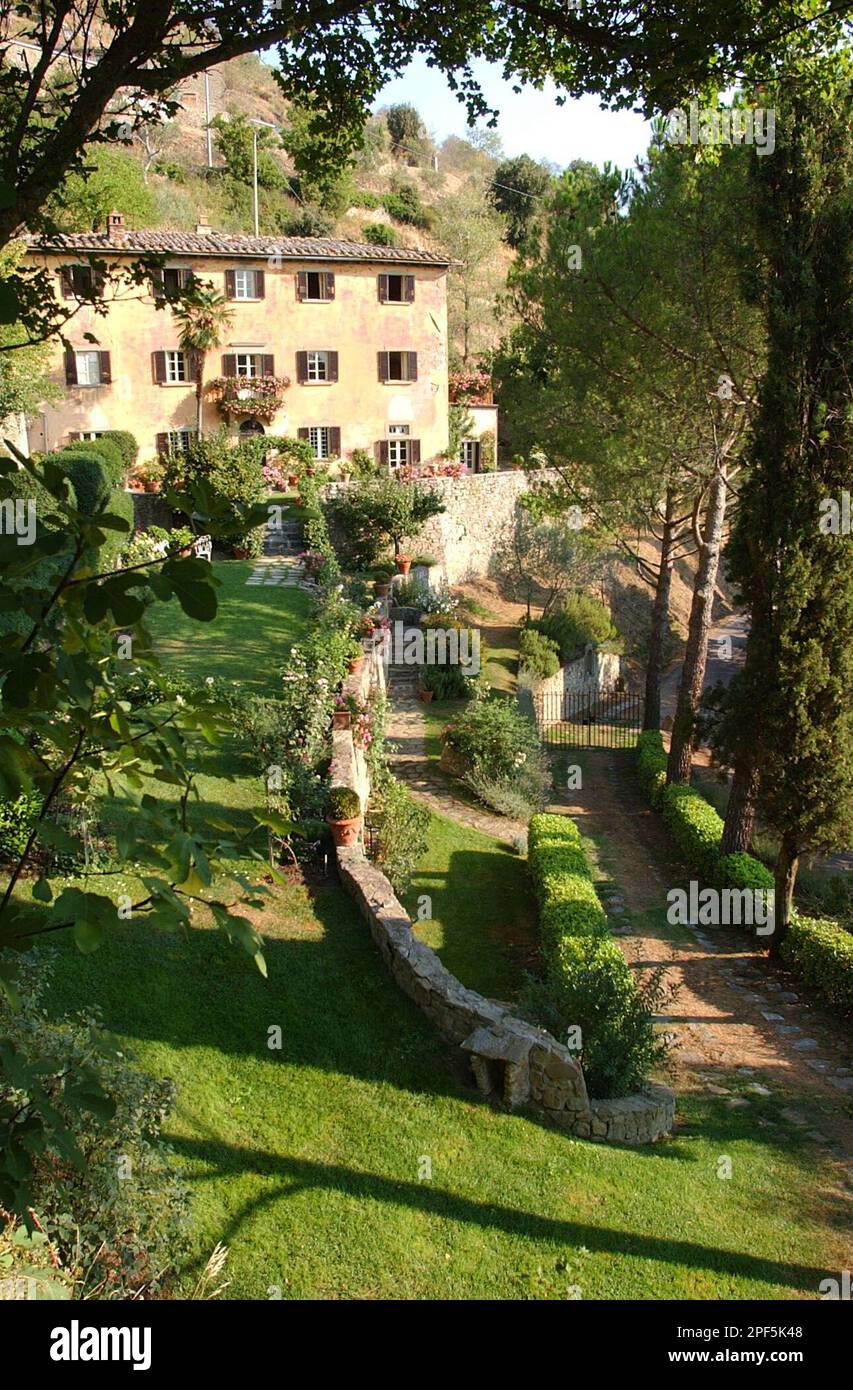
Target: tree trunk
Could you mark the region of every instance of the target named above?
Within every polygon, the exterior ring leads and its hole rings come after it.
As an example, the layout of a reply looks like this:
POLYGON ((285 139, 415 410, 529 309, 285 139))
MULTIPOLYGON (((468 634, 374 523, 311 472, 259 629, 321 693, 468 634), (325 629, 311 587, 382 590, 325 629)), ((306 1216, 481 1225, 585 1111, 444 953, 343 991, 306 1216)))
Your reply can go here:
POLYGON ((687 648, 683 665, 667 770, 667 782, 689 783, 692 766, 692 742, 696 715, 703 691, 706 666, 708 641, 725 516, 727 488, 725 463, 721 462, 711 484, 705 523, 705 531, 691 607, 687 648))
POLYGON ((197 436, 200 442, 202 437, 203 429, 203 382, 204 358, 201 353, 197 353, 196 362, 196 384, 197 406, 197 436))
POLYGON ((799 864, 799 850, 796 842, 790 834, 783 836, 775 868, 775 904, 774 933, 766 939, 772 955, 778 954, 782 942, 790 924, 794 892, 799 864))
POLYGON ((672 556, 675 526, 674 520, 675 502, 672 490, 668 489, 666 494, 665 517, 661 546, 658 575, 653 607, 645 687, 644 714, 643 730, 656 730, 660 728, 661 716, 661 683, 663 671, 666 637, 668 630, 673 565, 672 556))
POLYGON ((729 797, 720 847, 721 854, 744 853, 749 851, 754 826, 759 780, 759 773, 752 752, 743 754, 736 764, 729 797))

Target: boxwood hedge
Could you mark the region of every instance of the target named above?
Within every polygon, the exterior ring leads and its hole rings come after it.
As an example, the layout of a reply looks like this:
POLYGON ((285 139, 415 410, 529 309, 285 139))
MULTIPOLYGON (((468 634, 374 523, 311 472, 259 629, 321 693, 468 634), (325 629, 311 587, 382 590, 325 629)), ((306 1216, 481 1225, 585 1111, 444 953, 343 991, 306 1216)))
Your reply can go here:
POLYGON ((853 1012, 853 936, 834 920, 808 919, 795 912, 781 944, 781 957, 793 967, 805 982, 820 991, 832 1005, 845 1014, 853 1012))

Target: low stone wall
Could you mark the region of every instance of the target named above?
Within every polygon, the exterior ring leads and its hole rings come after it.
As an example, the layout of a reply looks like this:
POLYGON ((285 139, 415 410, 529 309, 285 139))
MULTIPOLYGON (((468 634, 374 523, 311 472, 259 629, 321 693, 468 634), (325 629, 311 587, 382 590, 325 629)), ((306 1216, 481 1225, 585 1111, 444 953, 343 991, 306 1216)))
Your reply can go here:
POLYGON ((617 654, 603 652, 590 645, 589 650, 583 655, 561 667, 553 676, 533 683, 530 688, 535 696, 556 696, 586 692, 603 693, 612 691, 621 674, 621 657, 617 654))
POLYGON ((156 526, 166 529, 172 529, 174 513, 161 494, 133 491, 129 493, 133 500, 134 518, 134 526, 136 530, 144 531, 156 526))
MULTIPOLYGON (((467 988, 443 966, 437 955, 415 936, 411 920, 383 873, 365 857, 362 846, 336 848, 339 875, 344 888, 356 901, 388 970, 404 993, 418 1005, 445 1040, 459 1047, 466 1055, 480 1093, 511 1108, 530 1104, 556 1125, 577 1137, 638 1144, 652 1142, 670 1133, 674 1121, 675 1097, 668 1088, 651 1084, 640 1094, 605 1102, 588 1097, 583 1071, 571 1052, 546 1031, 515 1017, 508 1008, 467 988)), ((369 785, 364 757, 354 744, 350 729, 334 731, 331 783, 355 788, 366 807, 369 785)), ((361 672, 349 679, 343 690, 364 697, 375 680, 382 680, 382 663, 368 660, 361 672)))

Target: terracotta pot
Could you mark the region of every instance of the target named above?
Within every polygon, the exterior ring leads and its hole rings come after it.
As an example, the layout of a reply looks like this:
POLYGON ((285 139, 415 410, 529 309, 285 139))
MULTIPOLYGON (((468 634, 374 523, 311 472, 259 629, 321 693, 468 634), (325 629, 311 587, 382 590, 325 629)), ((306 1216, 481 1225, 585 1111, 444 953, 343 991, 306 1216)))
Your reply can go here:
POLYGON ((160 491, 160 484, 158 480, 148 479, 144 483, 144 491, 151 493, 156 493, 160 491))
POLYGON ((420 700, 425 703, 431 703, 434 697, 434 693, 432 690, 421 688, 418 692, 420 700))
POLYGON ((355 675, 362 669, 365 659, 363 655, 349 660, 348 666, 350 675, 355 675))
POLYGON ((330 826, 335 846, 351 846, 357 842, 361 819, 360 815, 346 820, 333 820, 327 817, 327 822, 330 826))
POLYGON ((384 597, 388 595, 390 588, 390 584, 386 583, 375 582, 375 593, 377 597, 384 597))
POLYGON ((179 552, 180 558, 188 558, 192 556, 194 548, 191 544, 182 548, 179 552))
POLYGON ((404 576, 408 575, 412 565, 413 557, 400 555, 397 558, 398 571, 404 576))
POLYGON ((298 486, 299 479, 297 475, 288 475, 288 485, 293 488, 299 487, 298 486))
POLYGON ((244 560, 248 558, 249 554, 248 549, 243 547, 234 547, 233 553, 236 560, 244 560))
POLYGON ((351 712, 347 709, 337 709, 333 711, 333 727, 339 729, 348 729, 351 725, 351 712))

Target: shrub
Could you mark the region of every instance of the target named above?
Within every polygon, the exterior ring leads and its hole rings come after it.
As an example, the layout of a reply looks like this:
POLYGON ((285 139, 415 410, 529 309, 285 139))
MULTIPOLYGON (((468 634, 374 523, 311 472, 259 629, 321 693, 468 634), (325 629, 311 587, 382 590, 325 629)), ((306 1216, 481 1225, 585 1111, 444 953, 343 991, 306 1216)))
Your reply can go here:
POLYGON ((527 625, 556 644, 564 661, 569 661, 578 655, 588 643, 598 646, 608 645, 612 648, 618 644, 619 635, 611 620, 607 608, 601 603, 582 593, 576 593, 567 596, 554 611, 527 625))
MULTIPOLYGON (((121 1299, 157 1292, 167 1283, 186 1249, 187 1197, 159 1137, 161 1128, 174 1103, 174 1082, 145 1075, 132 1066, 127 1052, 101 1031, 95 1016, 84 1014, 54 1023, 40 1010, 38 993, 49 977, 48 962, 41 952, 38 961, 23 962, 18 984, 21 1006, 13 1010, 0 994, 0 1031, 29 1064, 39 1068, 38 1078, 83 1158, 79 1168, 68 1161, 68 1149, 34 1151, 33 1207, 42 1230, 55 1247, 63 1267, 75 1275, 75 1298, 121 1299), (83 1075, 97 1084, 114 1110, 83 1110, 67 1080, 83 1075)), ((0 1098, 25 1108, 28 1094, 12 1087, 0 1098)))
POLYGON ((717 863, 717 883, 723 887, 774 890, 774 876, 766 866, 753 856, 747 853, 735 853, 719 857, 717 863))
MULTIPOLYGON (((70 552, 60 552, 56 555, 40 560, 12 585, 21 596, 21 605, 0 613, 0 634, 15 633, 21 636, 28 634, 33 626, 33 619, 23 606, 25 596, 30 587, 36 595, 53 576, 59 577, 70 560, 70 552)), ((20 468, 3 479, 3 495, 35 503, 38 521, 41 526, 48 516, 57 516, 57 525, 47 529, 60 529, 64 526, 56 511, 56 500, 25 468, 20 468)), ((77 504, 76 494, 69 477, 69 500, 72 506, 77 504)), ((50 455, 51 461, 58 461, 59 455, 50 455)), ((43 594, 39 599, 39 609, 43 600, 43 594)))
POLYGON ((535 679, 546 679, 556 674, 560 667, 558 643, 529 627, 523 630, 520 636, 519 647, 520 656, 519 667, 535 679))
POLYGON ((371 478, 377 474, 377 465, 375 460, 365 449, 354 449, 351 454, 350 459, 352 476, 356 479, 371 478))
MULTIPOLYGON (((247 507, 262 500, 267 491, 257 440, 232 444, 225 429, 214 434, 194 440, 186 453, 172 454, 165 460, 164 487, 184 494, 193 484, 206 483, 218 497, 237 507, 247 507)), ((225 544, 244 547, 253 555, 260 553, 263 540, 263 527, 256 527, 249 531, 240 531, 223 539, 225 544)))
POLYGON ((410 792, 390 774, 385 774, 374 789, 375 826, 378 832, 379 846, 377 861, 398 894, 407 890, 418 862, 427 849, 427 835, 430 819, 429 812, 415 801, 410 792))
POLYGON ((127 524, 127 530, 121 532, 104 529, 105 542, 97 551, 97 562, 99 569, 104 570, 117 567, 121 562, 133 532, 134 520, 133 496, 121 488, 113 488, 107 500, 106 511, 110 514, 122 518, 127 524))
POLYGON ((394 229, 386 224, 380 223, 367 223, 363 229, 363 236, 365 241, 372 244, 390 246, 398 246, 398 238, 394 229))
POLYGON ((23 794, 13 800, 0 800, 0 860, 16 863, 24 853, 29 835, 41 809, 42 799, 36 793, 23 794))
POLYGON ((424 667, 421 674, 421 681, 424 689, 431 692, 437 701, 468 698, 471 694, 470 679, 464 673, 464 669, 457 664, 431 664, 424 667))
POLYGON ((126 471, 132 469, 136 463, 138 456, 138 443, 134 435, 128 431, 120 430, 103 431, 102 438, 114 442, 117 446, 121 455, 123 466, 126 471))
POLYGON ((526 777, 517 781, 492 779, 476 771, 469 771, 462 779, 481 801, 498 814, 515 820, 526 821, 541 808, 544 790, 540 791, 539 780, 529 773, 526 777))
POLYGON ((80 511, 89 516, 97 512, 114 487, 104 456, 86 443, 67 447, 50 457, 66 470, 75 492, 80 511))
POLYGON ((578 829, 568 817, 538 814, 531 820, 528 839, 528 859, 538 904, 542 944, 546 962, 546 980, 529 982, 523 994, 523 1005, 559 1038, 571 1027, 580 1027, 582 1043, 580 1059, 591 1095, 601 1098, 619 1096, 641 1087, 651 1069, 662 1062, 666 1054, 666 1041, 654 1033, 653 1016, 663 992, 663 968, 653 972, 639 987, 617 945, 609 938, 606 917, 594 886, 578 829))
POLYGON ((422 201, 415 184, 397 181, 391 191, 383 197, 382 204, 388 214, 397 221, 428 230, 432 225, 434 218, 432 212, 422 201))
POLYGON ((343 786, 331 787, 329 793, 327 807, 327 813, 330 819, 338 821, 355 818, 361 814, 361 803, 358 794, 354 789, 343 786))
POLYGON ((95 454, 103 460, 107 476, 112 487, 118 487, 123 485, 126 469, 121 450, 116 441, 104 435, 99 438, 85 441, 86 451, 95 454))
POLYGON ((445 741, 461 755, 471 770, 476 770, 491 778, 502 780, 519 776, 528 761, 535 758, 539 751, 538 735, 534 722, 521 714, 511 702, 499 699, 470 703, 444 731, 445 741))
POLYGON ((715 882, 723 823, 715 809, 693 788, 677 783, 671 783, 664 789, 661 799, 664 820, 670 830, 673 841, 681 858, 708 882, 715 882))
POLYGON ((664 748, 662 736, 659 730, 646 730, 639 735, 636 748, 635 767, 645 795, 654 808, 659 809, 666 779, 667 755, 664 748))
POLYGON ((831 1004, 845 1014, 853 1012, 853 936, 835 921, 805 918, 795 911, 780 948, 782 958, 792 966, 807 984, 819 990, 831 1004))

